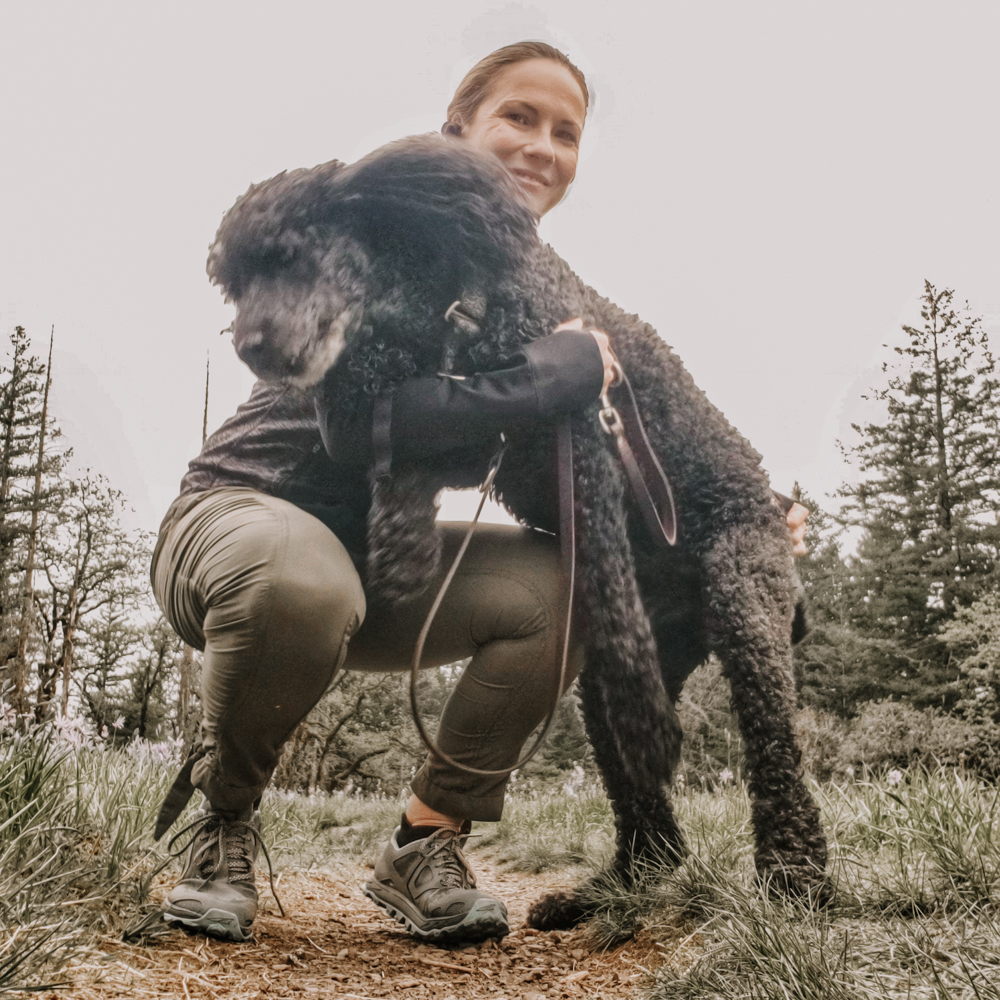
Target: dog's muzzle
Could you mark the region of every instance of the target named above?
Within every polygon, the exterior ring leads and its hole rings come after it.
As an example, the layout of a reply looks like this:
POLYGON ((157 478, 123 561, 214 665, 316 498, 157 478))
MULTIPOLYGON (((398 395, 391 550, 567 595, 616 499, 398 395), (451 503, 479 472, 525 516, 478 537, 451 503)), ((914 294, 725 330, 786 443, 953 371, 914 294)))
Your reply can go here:
POLYGON ((272 337, 268 335, 268 331, 259 327, 244 332, 237 327, 233 335, 233 343, 238 357, 258 378, 269 380, 279 379, 293 373, 289 371, 288 361, 274 354, 272 347, 272 337))

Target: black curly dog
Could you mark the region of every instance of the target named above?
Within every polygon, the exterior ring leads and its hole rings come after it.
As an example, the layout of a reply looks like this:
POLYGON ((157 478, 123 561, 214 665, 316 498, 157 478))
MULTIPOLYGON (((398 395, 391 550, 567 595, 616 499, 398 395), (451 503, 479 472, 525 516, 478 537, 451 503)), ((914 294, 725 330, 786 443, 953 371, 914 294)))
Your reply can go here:
MULTIPOLYGON (((826 844, 817 807, 806 790, 791 721, 795 701, 790 654, 797 584, 787 531, 755 452, 695 385, 679 360, 651 327, 594 293, 537 235, 515 185, 497 161, 456 141, 427 135, 391 144, 349 167, 336 162, 283 174, 250 188, 226 214, 210 252, 208 274, 237 306, 233 337, 240 355, 260 377, 288 379, 322 394, 348 426, 372 399, 409 375, 446 370, 458 374, 502 368, 523 343, 546 335, 569 316, 606 331, 632 383, 653 449, 673 484, 678 514, 678 544, 667 553, 654 545, 630 501, 617 455, 596 420, 597 404, 573 418, 578 554, 578 617, 585 638, 586 662, 579 681, 586 726, 617 818, 616 870, 628 879, 635 858, 651 854, 679 860, 684 846, 668 792, 682 737, 675 706, 685 678, 713 651, 722 662, 745 743, 759 874, 785 893, 826 895, 826 844), (456 327, 444 314, 456 299, 478 320, 478 332, 456 327)), ((438 552, 433 525, 439 489, 480 483, 497 442, 476 441, 435 468, 392 468, 392 476, 373 477, 367 586, 399 600, 420 589, 438 552)), ((558 521, 551 427, 537 426, 513 432, 495 494, 520 522, 553 531, 558 521)), ((535 903, 528 921, 540 928, 567 927, 587 914, 585 894, 559 892, 535 903)))

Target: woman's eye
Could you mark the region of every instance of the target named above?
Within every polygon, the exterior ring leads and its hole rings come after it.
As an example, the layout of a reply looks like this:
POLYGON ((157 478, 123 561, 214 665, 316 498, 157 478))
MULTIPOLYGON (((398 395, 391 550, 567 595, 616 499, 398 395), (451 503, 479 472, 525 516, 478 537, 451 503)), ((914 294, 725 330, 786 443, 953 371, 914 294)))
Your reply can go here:
POLYGON ((519 124, 527 124, 527 117, 523 113, 517 112, 509 112, 507 117, 511 120, 519 124))

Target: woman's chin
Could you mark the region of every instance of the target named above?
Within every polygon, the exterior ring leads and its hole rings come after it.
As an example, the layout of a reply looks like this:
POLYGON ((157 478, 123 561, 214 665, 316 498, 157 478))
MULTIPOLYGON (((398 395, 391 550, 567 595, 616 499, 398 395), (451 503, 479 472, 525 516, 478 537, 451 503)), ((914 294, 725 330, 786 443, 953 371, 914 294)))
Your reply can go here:
POLYGON ((541 189, 529 190, 522 188, 525 202, 537 221, 551 209, 549 192, 545 189, 541 189))

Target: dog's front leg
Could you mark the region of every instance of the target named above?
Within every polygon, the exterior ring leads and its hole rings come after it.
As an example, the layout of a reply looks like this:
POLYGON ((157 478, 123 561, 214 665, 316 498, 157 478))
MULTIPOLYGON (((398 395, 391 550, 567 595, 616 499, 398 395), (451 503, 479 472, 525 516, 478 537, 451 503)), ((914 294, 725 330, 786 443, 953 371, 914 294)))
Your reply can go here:
MULTIPOLYGON (((681 731, 673 703, 664 688, 654 636, 635 579, 626 521, 623 485, 616 462, 603 441, 578 423, 575 427, 574 459, 576 463, 579 609, 585 622, 587 659, 580 681, 585 723, 615 814, 618 838, 614 877, 632 882, 640 866, 635 862, 645 858, 677 860, 682 851, 683 840, 666 790, 679 755, 681 731)), ((538 928, 570 927, 593 911, 586 885, 573 892, 546 897, 531 908, 528 921, 538 928)))

